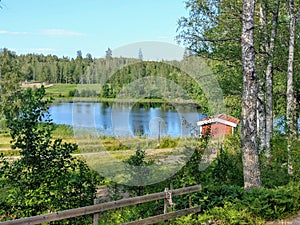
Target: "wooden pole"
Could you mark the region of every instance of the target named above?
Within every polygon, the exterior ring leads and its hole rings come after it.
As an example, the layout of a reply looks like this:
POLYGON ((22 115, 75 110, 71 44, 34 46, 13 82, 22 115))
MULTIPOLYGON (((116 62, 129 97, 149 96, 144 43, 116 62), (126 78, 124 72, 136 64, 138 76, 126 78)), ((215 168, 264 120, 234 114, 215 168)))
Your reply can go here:
MULTIPOLYGON (((98 225, 99 215, 99 213, 97 212, 93 214, 93 225, 98 225)), ((97 198, 95 199, 94 200, 94 205, 100 204, 99 203, 99 199, 97 198)))
MULTIPOLYGON (((167 196, 169 189, 167 188, 165 188, 165 195, 166 193, 164 200, 164 214, 165 216, 168 212, 168 201, 167 196)), ((165 220, 164 223, 164 225, 168 225, 168 220, 165 220)))

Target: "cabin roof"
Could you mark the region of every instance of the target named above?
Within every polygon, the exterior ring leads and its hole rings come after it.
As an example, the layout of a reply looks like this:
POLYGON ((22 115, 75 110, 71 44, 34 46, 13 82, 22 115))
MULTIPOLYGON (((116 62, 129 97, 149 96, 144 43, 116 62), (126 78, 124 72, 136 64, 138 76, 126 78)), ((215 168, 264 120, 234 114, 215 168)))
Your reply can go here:
POLYGON ((220 123, 231 126, 232 127, 237 127, 238 124, 240 120, 234 117, 223 114, 219 114, 219 115, 210 116, 203 119, 197 122, 197 125, 200 126, 201 126, 214 123, 220 123))

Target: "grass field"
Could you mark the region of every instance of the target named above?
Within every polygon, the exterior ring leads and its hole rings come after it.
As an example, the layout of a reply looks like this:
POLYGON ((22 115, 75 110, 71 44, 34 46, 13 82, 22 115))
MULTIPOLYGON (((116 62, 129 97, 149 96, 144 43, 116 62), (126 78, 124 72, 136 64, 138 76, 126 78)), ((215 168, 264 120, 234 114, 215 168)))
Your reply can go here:
POLYGON ((46 87, 46 92, 47 96, 49 96, 53 97, 57 100, 70 102, 75 101, 98 102, 137 102, 137 100, 141 103, 177 103, 175 104, 182 103, 184 104, 189 103, 193 103, 195 102, 191 100, 173 99, 156 99, 144 98, 140 99, 118 98, 104 98, 100 97, 100 93, 101 89, 100 84, 53 84, 52 86, 46 87), (80 97, 75 97, 71 96, 73 91, 74 94, 76 90, 80 93, 80 97), (92 96, 86 97, 85 98, 83 92, 87 93, 88 92, 92 93, 92 96))
MULTIPOLYGON (((76 154, 80 153, 85 154, 95 153, 100 152, 107 151, 114 155, 118 160, 122 160, 127 158, 134 153, 134 152, 139 146, 143 149, 150 149, 154 150, 176 148, 177 146, 192 145, 190 144, 196 145, 196 140, 183 140, 179 138, 162 137, 159 144, 157 139, 151 139, 143 137, 119 137, 119 138, 103 136, 102 137, 98 137, 92 136, 87 130, 80 134, 78 131, 74 137, 74 132, 72 126, 62 125, 54 125, 54 129, 52 133, 53 139, 61 139, 65 142, 72 143, 77 143, 79 148, 78 151, 74 152, 76 154)), ((2 153, 6 156, 18 156, 20 151, 12 149, 10 144, 11 138, 8 130, 0 130, 0 153, 2 153)), ((165 154, 169 154, 166 151, 165 154)), ((154 152, 151 153, 155 155, 154 152)))
POLYGON ((99 84, 55 84, 51 86, 46 88, 46 92, 48 96, 59 97, 70 97, 70 93, 75 91, 76 90, 80 92, 80 91, 85 90, 95 91, 98 94, 100 94, 100 91, 99 84))
MULTIPOLYGON (((114 179, 124 183, 128 179, 124 175, 124 171, 128 171, 128 165, 122 162, 134 154, 138 146, 141 146, 146 152, 146 160, 154 160, 155 164, 160 168, 161 172, 170 170, 180 165, 180 161, 185 157, 185 153, 182 151, 182 147, 177 148, 176 144, 179 144, 179 138, 171 138, 161 139, 161 145, 159 145, 157 139, 153 139, 149 140, 145 138, 125 138, 119 139, 112 137, 93 137, 87 132, 82 138, 74 136, 72 127, 63 125, 55 125, 55 129, 53 132, 53 138, 61 138, 65 142, 78 143, 79 149, 75 152, 73 152, 73 156, 84 159, 91 168, 98 172, 102 176, 109 176, 114 174, 114 179), (168 148, 165 146, 171 146, 168 148)), ((2 131, 0 134, 1 145, 6 147, 5 149, 1 149, 0 152, 7 156, 9 161, 19 158, 11 156, 20 156, 19 151, 17 150, 10 149, 10 136, 8 131, 2 131)))
POLYGON ((50 87, 47 87, 46 90, 47 95, 51 96, 60 97, 68 97, 70 91, 76 90, 76 84, 56 84, 50 87))

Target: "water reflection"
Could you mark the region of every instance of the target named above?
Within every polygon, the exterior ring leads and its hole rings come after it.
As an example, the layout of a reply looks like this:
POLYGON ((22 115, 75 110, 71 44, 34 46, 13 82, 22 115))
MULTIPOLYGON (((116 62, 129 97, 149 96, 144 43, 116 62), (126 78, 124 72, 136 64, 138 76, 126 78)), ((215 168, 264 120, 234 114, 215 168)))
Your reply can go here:
POLYGON ((103 102, 99 103, 83 102, 76 102, 74 103, 63 103, 52 105, 49 110, 55 124, 64 124, 79 127, 81 128, 96 129, 99 134, 110 136, 149 136, 155 137, 159 135, 162 136, 169 136, 173 137, 180 136, 188 136, 195 132, 196 123, 201 115, 193 105, 181 105, 154 103, 111 103, 103 102))

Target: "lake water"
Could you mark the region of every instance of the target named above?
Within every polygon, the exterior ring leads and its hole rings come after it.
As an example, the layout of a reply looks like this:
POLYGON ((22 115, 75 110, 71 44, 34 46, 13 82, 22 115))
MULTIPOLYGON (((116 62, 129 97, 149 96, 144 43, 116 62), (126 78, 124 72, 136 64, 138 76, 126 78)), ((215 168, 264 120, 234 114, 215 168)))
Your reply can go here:
POLYGON ((87 129, 96 129, 99 135, 114 136, 151 136, 155 137, 159 135, 164 136, 169 136, 174 137, 196 135, 199 129, 198 130, 195 123, 205 116, 198 112, 195 105, 147 103, 108 103, 104 102, 100 103, 86 102, 76 102, 72 103, 60 103, 52 105, 49 110, 53 123, 60 124, 70 125, 76 128, 87 129))

